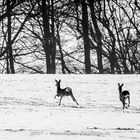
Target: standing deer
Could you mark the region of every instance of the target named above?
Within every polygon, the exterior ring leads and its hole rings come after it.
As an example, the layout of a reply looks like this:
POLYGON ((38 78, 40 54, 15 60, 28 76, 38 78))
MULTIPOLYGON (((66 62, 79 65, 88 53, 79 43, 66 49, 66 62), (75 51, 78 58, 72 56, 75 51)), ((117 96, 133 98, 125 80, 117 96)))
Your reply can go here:
POLYGON ((122 84, 118 83, 119 96, 120 100, 121 101, 123 105, 123 109, 129 107, 130 103, 130 95, 129 91, 126 90, 122 91, 122 86, 125 84, 122 84), (128 98, 128 106, 124 106, 127 104, 126 101, 128 98))
POLYGON ((65 96, 71 96, 72 100, 75 102, 76 102, 77 105, 79 105, 74 96, 73 97, 72 89, 69 87, 67 87, 63 89, 61 89, 60 84, 61 80, 58 81, 56 80, 55 79, 57 88, 57 93, 54 98, 55 100, 56 96, 60 97, 59 106, 60 106, 62 98, 65 96))

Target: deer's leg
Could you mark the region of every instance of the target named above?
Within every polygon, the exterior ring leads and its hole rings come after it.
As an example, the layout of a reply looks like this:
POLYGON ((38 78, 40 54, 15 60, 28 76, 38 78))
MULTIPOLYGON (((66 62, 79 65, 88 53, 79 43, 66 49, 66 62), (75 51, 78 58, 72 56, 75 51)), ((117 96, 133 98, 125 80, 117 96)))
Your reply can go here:
POLYGON ((125 99, 125 104, 126 106, 124 107, 128 108, 130 104, 130 97, 128 95, 125 99), (128 100, 128 103, 126 103, 126 100, 128 100))
POLYGON ((122 102, 123 106, 123 110, 125 107, 125 100, 123 98, 122 102))
POLYGON ((122 101, 123 107, 124 110, 124 105, 122 101))
POLYGON ((128 108, 130 105, 130 94, 128 97, 128 108))
POLYGON ((124 107, 127 108, 127 103, 126 102, 127 98, 125 96, 124 101, 124 107))
POLYGON ((59 106, 60 106, 62 98, 63 97, 60 97, 59 106))
POLYGON ((55 99, 57 95, 57 93, 54 98, 55 99))
POLYGON ((71 97, 74 102, 76 102, 77 105, 79 105, 74 96, 73 95, 72 93, 71 96, 71 97))

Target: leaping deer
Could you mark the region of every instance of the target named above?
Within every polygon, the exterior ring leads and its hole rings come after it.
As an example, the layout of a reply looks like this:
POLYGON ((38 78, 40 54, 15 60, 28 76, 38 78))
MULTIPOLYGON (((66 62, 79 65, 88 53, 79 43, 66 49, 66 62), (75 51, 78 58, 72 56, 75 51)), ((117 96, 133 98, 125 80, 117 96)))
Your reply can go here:
POLYGON ((55 100, 56 96, 60 97, 59 106, 60 106, 62 98, 65 96, 71 96, 72 100, 75 102, 76 102, 77 105, 79 105, 74 96, 73 97, 72 89, 69 87, 67 87, 63 89, 61 89, 60 84, 61 80, 58 81, 56 80, 55 79, 57 88, 57 93, 54 98, 55 100))
POLYGON ((130 95, 129 91, 126 90, 122 91, 122 86, 125 84, 122 84, 118 83, 119 96, 120 100, 121 101, 123 105, 123 109, 129 107, 130 105, 130 95), (126 106, 127 103, 126 102, 127 98, 128 100, 128 106, 126 106))

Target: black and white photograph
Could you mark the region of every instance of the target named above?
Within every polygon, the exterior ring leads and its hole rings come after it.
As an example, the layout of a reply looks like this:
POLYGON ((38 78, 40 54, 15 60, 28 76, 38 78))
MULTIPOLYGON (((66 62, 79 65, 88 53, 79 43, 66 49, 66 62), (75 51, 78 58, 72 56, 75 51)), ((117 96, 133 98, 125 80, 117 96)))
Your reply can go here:
POLYGON ((0 0, 0 140, 86 140, 140 140, 140 0, 0 0))

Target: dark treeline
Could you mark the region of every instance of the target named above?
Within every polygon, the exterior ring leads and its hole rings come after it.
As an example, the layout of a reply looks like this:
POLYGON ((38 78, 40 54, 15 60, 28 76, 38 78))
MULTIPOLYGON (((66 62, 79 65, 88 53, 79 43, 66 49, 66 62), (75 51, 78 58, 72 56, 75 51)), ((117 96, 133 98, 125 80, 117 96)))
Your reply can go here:
POLYGON ((110 73, 127 74, 140 73, 140 21, 140 2, 136 0, 63 0, 2 0, 0 3, 0 73, 46 73, 50 74, 61 73, 65 74, 70 73, 90 74, 93 73, 110 73))

